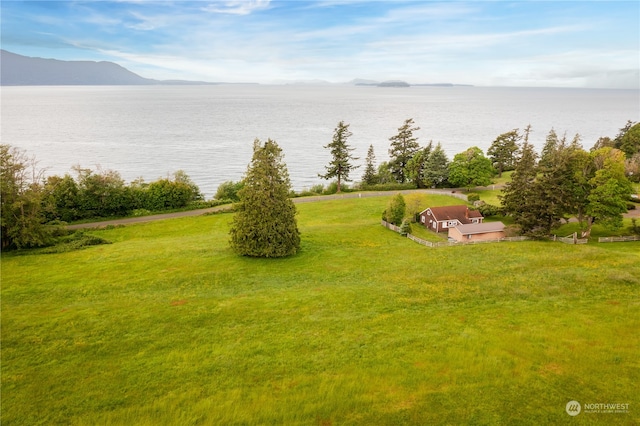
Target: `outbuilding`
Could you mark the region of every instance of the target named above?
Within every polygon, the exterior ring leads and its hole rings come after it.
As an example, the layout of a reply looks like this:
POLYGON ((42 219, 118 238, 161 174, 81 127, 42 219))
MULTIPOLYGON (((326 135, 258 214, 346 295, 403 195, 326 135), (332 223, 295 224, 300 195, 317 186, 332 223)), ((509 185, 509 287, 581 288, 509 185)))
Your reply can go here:
POLYGON ((501 222, 485 222, 487 223, 482 223, 458 225, 454 227, 449 228, 448 233, 449 238, 459 242, 483 241, 498 240, 505 237, 505 233, 504 231, 505 225, 501 222))

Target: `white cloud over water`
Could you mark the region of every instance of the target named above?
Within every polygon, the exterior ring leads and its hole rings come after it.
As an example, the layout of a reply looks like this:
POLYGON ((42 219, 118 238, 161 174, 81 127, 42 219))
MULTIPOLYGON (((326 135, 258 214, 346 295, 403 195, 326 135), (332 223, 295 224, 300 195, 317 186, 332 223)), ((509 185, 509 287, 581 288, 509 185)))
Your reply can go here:
POLYGON ((68 59, 112 60, 146 77, 161 79, 189 79, 213 81, 247 81, 262 82, 322 79, 338 83, 356 78, 385 79, 404 79, 414 83, 449 82, 482 85, 507 85, 638 88, 640 31, 639 2, 528 2, 338 1, 214 0, 197 1, 1 2, 3 48, 24 55, 68 59))

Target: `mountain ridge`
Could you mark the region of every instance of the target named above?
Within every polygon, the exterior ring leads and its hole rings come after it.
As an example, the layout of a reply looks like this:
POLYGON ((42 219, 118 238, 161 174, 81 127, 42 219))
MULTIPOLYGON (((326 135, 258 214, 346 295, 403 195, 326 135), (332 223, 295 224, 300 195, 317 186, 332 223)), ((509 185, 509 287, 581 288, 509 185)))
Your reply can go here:
MULTIPOLYGON (((114 62, 104 61, 70 61, 26 56, 0 49, 0 86, 44 86, 67 85, 205 85, 232 84, 259 84, 250 82, 242 83, 234 83, 195 81, 175 79, 169 80, 157 80, 143 77, 114 62)), ((317 79, 292 81, 284 80, 279 81, 275 84, 294 85, 344 85, 386 87, 436 86, 442 87, 465 86, 469 85, 446 83, 420 83, 416 84, 398 80, 391 80, 379 81, 357 78, 347 82, 337 83, 317 79)))
POLYGON ((143 77, 127 69, 116 63, 107 61, 66 61, 55 59, 29 57, 10 52, 3 49, 0 52, 0 85, 5 86, 59 85, 182 85, 205 84, 219 84, 215 83, 181 80, 156 80, 143 77))

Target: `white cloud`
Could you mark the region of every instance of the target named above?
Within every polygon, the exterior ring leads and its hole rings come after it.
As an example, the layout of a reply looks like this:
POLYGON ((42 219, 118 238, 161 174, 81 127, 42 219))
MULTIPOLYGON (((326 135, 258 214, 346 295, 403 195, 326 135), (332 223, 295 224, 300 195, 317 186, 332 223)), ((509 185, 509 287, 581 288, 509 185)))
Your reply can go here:
POLYGON ((270 0, 230 0, 224 1, 217 1, 209 4, 201 9, 204 11, 211 13, 216 13, 238 15, 247 15, 257 11, 269 8, 270 0))

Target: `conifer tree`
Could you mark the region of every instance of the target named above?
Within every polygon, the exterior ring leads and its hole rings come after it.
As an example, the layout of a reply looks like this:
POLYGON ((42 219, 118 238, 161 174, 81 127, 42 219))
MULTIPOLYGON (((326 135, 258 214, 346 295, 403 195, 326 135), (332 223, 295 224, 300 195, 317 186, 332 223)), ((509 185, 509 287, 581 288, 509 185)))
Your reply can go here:
POLYGON ((253 157, 244 178, 244 186, 238 193, 240 200, 236 207, 236 211, 230 231, 230 246, 240 255, 255 257, 282 257, 295 254, 300 248, 300 236, 295 216, 297 212, 295 206, 289 197, 291 187, 288 172, 283 160, 283 152, 276 142, 270 139, 262 145, 260 141, 256 138, 253 149, 253 157))
POLYGON ((391 141, 389 152, 390 157, 389 166, 391 172, 397 182, 404 183, 408 177, 406 167, 409 161, 416 153, 420 148, 416 137, 412 136, 414 131, 420 130, 420 127, 414 127, 413 119, 409 117, 398 130, 398 134, 388 139, 391 141))
POLYGON ((502 134, 497 137, 487 151, 487 155, 491 160, 498 173, 498 177, 502 177, 502 173, 505 171, 512 170, 515 166, 516 157, 518 149, 518 142, 521 138, 517 128, 513 130, 502 134))
POLYGON ((376 184, 378 180, 377 177, 377 173, 375 165, 375 157, 374 148, 372 144, 368 149, 367 156, 365 162, 365 169, 364 173, 362 177, 362 182, 368 185, 372 185, 376 184))
POLYGON ((358 167, 353 165, 351 161, 359 159, 350 154, 355 149, 348 145, 347 140, 353 135, 349 130, 349 124, 340 121, 334 131, 333 141, 323 148, 331 150, 332 159, 328 166, 325 166, 327 173, 318 176, 325 179, 337 178, 337 193, 341 192, 341 181, 350 182, 349 176, 350 172, 358 167))
POLYGON ((520 149, 521 154, 516 164, 515 170, 511 177, 511 181, 506 183, 501 195, 498 196, 506 213, 514 217, 514 221, 521 227, 523 233, 528 234, 537 227, 537 207, 542 203, 535 187, 537 170, 536 165, 536 153, 526 137, 520 149))
POLYGON ((442 147, 440 141, 430 154, 424 166, 423 175, 426 186, 438 187, 442 186, 448 181, 449 171, 449 161, 442 147))
POLYGON ((426 164, 430 157, 433 147, 433 143, 431 140, 427 146, 417 151, 414 155, 408 162, 406 168, 406 172, 407 178, 414 182, 417 188, 425 188, 427 184, 425 177, 425 170, 426 164))

